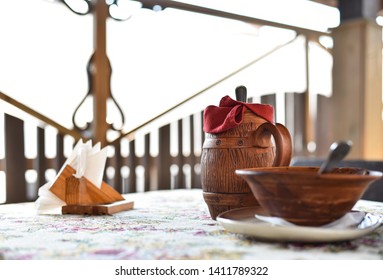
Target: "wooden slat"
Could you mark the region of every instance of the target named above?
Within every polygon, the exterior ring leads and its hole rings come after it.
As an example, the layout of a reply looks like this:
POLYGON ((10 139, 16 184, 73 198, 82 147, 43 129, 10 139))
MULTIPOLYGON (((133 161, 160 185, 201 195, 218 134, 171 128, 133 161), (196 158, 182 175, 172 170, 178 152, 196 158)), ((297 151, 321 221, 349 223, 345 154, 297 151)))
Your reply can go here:
POLYGON ((269 94, 261 96, 260 100, 261 104, 268 104, 272 106, 273 106, 274 110, 274 120, 276 117, 276 112, 278 109, 276 103, 276 95, 274 94, 269 94))
POLYGON ((55 166, 55 170, 58 171, 65 162, 64 149, 64 136, 60 134, 57 134, 56 139, 56 153, 55 166))
POLYGON ((307 115, 306 108, 305 104, 306 104, 307 93, 286 93, 285 98, 285 126, 289 131, 293 142, 294 156, 302 156, 307 154, 307 139, 305 131, 306 124, 306 120, 305 116, 307 115))
POLYGON ((136 170, 137 163, 136 165, 135 145, 135 140, 129 142, 129 149, 128 166, 130 169, 130 171, 128 179, 128 192, 131 193, 135 192, 137 191, 136 184, 137 179, 135 170, 136 170))
POLYGON ((197 181, 200 179, 196 176, 195 169, 196 162, 195 153, 195 147, 194 149, 195 143, 195 126, 194 124, 195 120, 194 115, 190 115, 189 117, 190 125, 190 160, 189 160, 191 171, 191 188, 195 188, 197 185, 197 181))
MULTIPOLYGON (((201 136, 200 134, 201 138, 201 145, 203 145, 205 138, 205 134, 203 130, 204 119, 203 118, 204 114, 203 110, 201 113, 200 111, 200 122, 201 122, 200 126, 202 131, 201 132, 201 136)), ((199 176, 198 184, 198 188, 202 188, 201 177, 200 173, 198 176, 199 176)), ((201 155, 199 155, 198 157, 198 161, 200 164, 201 160, 201 155)), ((202 146, 201 148, 201 153, 202 151, 202 146)))
POLYGON ((124 192, 123 191, 122 178, 121 172, 121 169, 123 165, 123 160, 121 154, 121 143, 119 142, 113 147, 115 148, 114 163, 115 172, 113 184, 110 186, 114 187, 114 189, 120 193, 124 192))
POLYGON ((157 178, 157 185, 159 190, 170 189, 171 182, 170 169, 171 163, 170 156, 171 158, 170 151, 170 124, 164 126, 159 129, 159 152, 157 160, 158 171, 157 178))
POLYGON ((37 127, 37 156, 36 160, 37 164, 36 168, 38 175, 37 182, 38 186, 40 186, 44 185, 46 181, 45 176, 45 172, 47 168, 45 158, 45 131, 42 127, 37 127))
POLYGON ((205 138, 205 134, 203 130, 204 124, 204 111, 201 111, 201 119, 200 117, 201 121, 201 126, 202 130, 201 137, 201 141, 202 145, 203 145, 205 138))
POLYGON ((185 177, 183 171, 183 167, 185 163, 184 157, 183 154, 183 120, 179 119, 177 123, 177 136, 178 142, 177 140, 178 149, 178 153, 176 159, 176 164, 178 167, 178 172, 175 179, 175 188, 178 189, 185 188, 186 184, 185 183, 185 177))
POLYGON ((146 134, 144 137, 144 154, 143 158, 144 176, 144 191, 149 191, 150 189, 151 179, 150 181, 151 175, 150 177, 151 169, 151 165, 150 146, 150 134, 146 134))
POLYGON ((108 167, 115 167, 115 157, 112 158, 108 157, 107 158, 104 171, 103 179, 106 183, 110 185, 114 185, 114 178, 109 178, 106 171, 108 167))
POLYGON ((5 152, 6 174, 6 203, 13 203, 28 201, 27 197, 25 175, 26 167, 26 163, 24 149, 24 126, 23 121, 7 114, 5 114, 5 152))

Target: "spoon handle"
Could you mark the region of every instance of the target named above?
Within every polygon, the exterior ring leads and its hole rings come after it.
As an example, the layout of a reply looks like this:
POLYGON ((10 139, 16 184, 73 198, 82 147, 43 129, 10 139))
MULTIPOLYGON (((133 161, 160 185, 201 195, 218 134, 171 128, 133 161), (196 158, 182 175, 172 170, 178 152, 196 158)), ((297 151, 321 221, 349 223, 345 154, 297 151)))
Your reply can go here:
POLYGON ((348 154, 351 148, 352 143, 350 141, 344 142, 346 141, 340 141, 342 142, 337 142, 333 143, 330 147, 330 151, 327 159, 320 167, 318 174, 329 173, 336 165, 339 162, 348 154))

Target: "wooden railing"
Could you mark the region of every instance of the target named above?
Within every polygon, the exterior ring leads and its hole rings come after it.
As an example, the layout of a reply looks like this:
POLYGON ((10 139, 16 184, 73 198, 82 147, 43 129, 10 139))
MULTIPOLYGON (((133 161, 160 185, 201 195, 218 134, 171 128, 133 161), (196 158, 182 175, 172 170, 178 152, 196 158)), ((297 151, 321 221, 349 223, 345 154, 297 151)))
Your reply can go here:
MULTIPOLYGON (((204 133, 202 132, 203 122, 202 111, 196 113, 160 127, 141 137, 132 139, 124 138, 109 147, 110 153, 105 171, 105 181, 116 188, 119 192, 124 193, 162 189, 201 188, 199 167, 204 133), (157 147, 157 152, 153 154, 151 150, 153 146, 157 147), (137 146, 143 147, 138 154, 137 146)), ((74 144, 77 139, 75 134, 69 135, 61 130, 57 130, 56 136, 51 138, 46 137, 46 130, 54 124, 40 119, 42 125, 36 126, 36 141, 31 141, 31 135, 26 135, 24 131, 24 121, 8 114, 4 114, 4 131, 0 131, 5 136, 5 157, 0 160, 0 172, 6 172, 6 203, 36 200, 38 188, 47 182, 47 172, 56 173, 65 161, 64 148, 66 142, 74 144), (24 146, 31 142, 36 143, 37 155, 33 158, 26 158, 24 146), (56 153, 55 158, 47 158, 46 153, 47 141, 55 141, 56 153), (31 173, 35 176, 25 176, 31 173)), ((320 156, 326 153, 330 137, 326 131, 329 117, 326 108, 327 98, 319 96, 318 103, 318 117, 324 125, 316 128, 316 150, 310 153, 307 149, 306 124, 306 103, 307 93, 286 93, 284 99, 285 125, 289 130, 293 138, 294 156, 306 156, 310 154, 320 156)), ((275 111, 282 110, 276 101, 278 96, 273 93, 261 97, 258 102, 274 105, 275 111)))
MULTIPOLYGON (((188 117, 178 120, 175 125, 169 124, 159 128, 158 131, 144 135, 143 139, 134 139, 130 141, 123 139, 114 145, 107 148, 112 152, 107 161, 105 172, 105 181, 116 188, 119 192, 124 193, 160 189, 201 187, 198 170, 201 153, 195 150, 195 137, 199 137, 202 144, 203 133, 196 131, 195 127, 201 128, 201 112, 188 117), (138 155, 136 147, 138 141, 144 147, 142 155, 138 155), (178 147, 171 146, 171 133, 176 133, 177 142, 173 144, 178 147), (154 144, 158 147, 158 153, 152 155, 149 147, 154 144), (187 154, 183 153, 185 142, 188 143, 187 154), (189 121, 188 132, 184 127, 185 121, 189 121), (176 154, 172 153, 175 147, 178 151, 176 154)), ((36 200, 38 188, 47 182, 46 171, 57 172, 65 161, 64 150, 64 137, 70 137, 73 144, 75 139, 70 136, 64 136, 58 132, 55 138, 49 141, 56 141, 56 156, 52 158, 46 158, 46 149, 47 145, 45 132, 48 125, 37 126, 37 141, 31 141, 30 136, 24 133, 24 121, 11 115, 4 114, 4 126, 5 146, 5 157, 0 160, 0 170, 6 174, 6 203, 36 200), (25 144, 29 142, 35 142, 37 146, 37 156, 33 158, 25 158, 25 144), (34 173, 32 181, 27 178, 26 173, 34 173)))
POLYGON ((178 120, 174 123, 160 127, 157 131, 146 134, 139 139, 135 139, 131 141, 122 140, 111 147, 114 151, 114 155, 108 159, 106 170, 106 181, 117 188, 121 193, 162 189, 193 188, 200 188, 201 185, 199 177, 200 147, 195 148, 195 141, 203 143, 203 132, 195 128, 201 128, 202 122, 202 115, 200 112, 178 120), (137 143, 143 145, 143 152, 138 156, 136 147, 137 143), (151 146, 156 146, 158 151, 154 154, 151 153, 151 146), (174 144, 171 140, 172 136, 176 140, 174 144), (189 125, 184 124, 189 121, 189 125), (110 175, 107 173, 112 170, 110 175), (187 149, 187 153, 183 152, 187 149))

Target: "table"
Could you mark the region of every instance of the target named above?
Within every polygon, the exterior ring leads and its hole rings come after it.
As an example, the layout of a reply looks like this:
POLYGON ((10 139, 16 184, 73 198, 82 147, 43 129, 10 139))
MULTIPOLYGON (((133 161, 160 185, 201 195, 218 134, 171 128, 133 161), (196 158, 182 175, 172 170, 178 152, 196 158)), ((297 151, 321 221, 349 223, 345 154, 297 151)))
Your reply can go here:
MULTIPOLYGON (((0 259, 22 260, 29 259, 61 260, 92 259, 112 259, 116 260, 131 259, 137 260, 170 259, 241 259, 283 260, 288 259, 313 259, 317 260, 330 259, 383 259, 383 226, 372 233, 356 240, 329 244, 307 244, 262 242, 241 235, 228 232, 219 224, 210 218, 201 190, 168 190, 124 195, 126 198, 135 202, 135 209, 108 216, 46 215, 37 215, 34 210, 34 203, 0 205, 0 259)), ((355 207, 361 210, 383 214, 383 203, 360 200, 355 207)))

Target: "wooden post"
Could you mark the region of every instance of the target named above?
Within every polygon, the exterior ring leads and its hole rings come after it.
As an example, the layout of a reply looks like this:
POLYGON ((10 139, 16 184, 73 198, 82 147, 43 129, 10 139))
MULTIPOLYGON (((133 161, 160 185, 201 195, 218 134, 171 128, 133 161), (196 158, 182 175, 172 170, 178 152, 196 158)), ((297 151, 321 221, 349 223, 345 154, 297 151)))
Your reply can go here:
POLYGON ((94 142, 100 142, 103 147, 107 142, 106 134, 107 136, 108 125, 106 121, 107 113, 107 103, 110 87, 110 71, 106 48, 106 22, 109 15, 108 11, 109 7, 105 1, 101 0, 97 0, 94 4, 94 10, 93 14, 94 20, 94 59, 95 67, 93 75, 93 87, 94 91, 93 102, 93 120, 91 128, 94 142))
POLYGON ((352 1, 340 0, 339 4, 342 21, 340 26, 333 30, 334 45, 333 54, 334 59, 333 72, 333 95, 331 99, 332 109, 334 113, 333 129, 334 140, 350 140, 354 143, 349 158, 370 159, 378 159, 382 160, 383 156, 382 85, 382 27, 378 26, 372 15, 376 15, 379 8, 375 5, 366 5, 369 1, 352 1), (351 6, 359 8, 352 12, 351 6), (350 5, 356 2, 360 5, 350 5), (368 9, 375 9, 374 12, 368 9))

